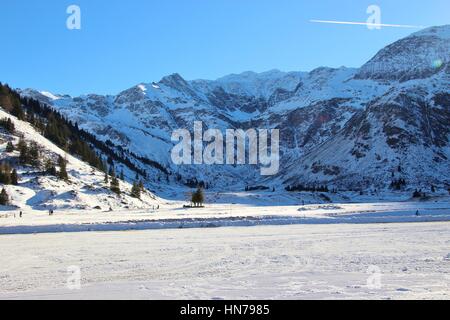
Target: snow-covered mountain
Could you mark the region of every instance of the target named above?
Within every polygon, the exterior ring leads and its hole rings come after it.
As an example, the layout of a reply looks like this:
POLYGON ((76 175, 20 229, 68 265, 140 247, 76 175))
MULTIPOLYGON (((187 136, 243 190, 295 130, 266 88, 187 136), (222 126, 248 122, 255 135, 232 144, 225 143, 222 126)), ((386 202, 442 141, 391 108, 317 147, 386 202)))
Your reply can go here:
POLYGON ((110 190, 109 184, 104 181, 105 174, 82 161, 70 155, 37 132, 35 128, 28 123, 20 120, 0 108, 0 119, 10 119, 15 128, 13 133, 0 129, 0 162, 12 165, 17 169, 19 180, 18 185, 1 185, 9 195, 10 209, 18 208, 25 211, 34 210, 48 210, 52 209, 59 210, 77 210, 86 209, 102 211, 114 210, 120 208, 138 209, 147 208, 158 205, 161 199, 147 191, 142 192, 140 200, 130 196, 131 184, 120 181, 121 195, 117 195, 110 190), (8 141, 16 146, 21 138, 27 144, 35 143, 39 149, 39 156, 40 166, 23 165, 18 161, 20 152, 16 149, 12 151, 7 150, 8 141), (47 160, 56 162, 59 156, 67 160, 67 171, 69 179, 65 181, 60 179, 53 175, 45 173, 44 165, 47 160))
POLYGON ((408 37, 392 44, 383 49, 372 59, 361 68, 356 77, 362 79, 395 80, 402 82, 417 79, 425 79, 440 72, 440 68, 447 67, 450 60, 450 28, 446 26, 444 27, 434 27, 415 33, 408 37))
POLYGON ((326 183, 345 188, 387 188, 393 179, 406 179, 408 188, 427 187, 431 184, 441 187, 450 186, 450 25, 426 29, 389 45, 359 69, 321 67, 310 72, 283 72, 276 70, 258 74, 251 72, 227 76, 214 81, 204 80, 187 81, 178 74, 169 75, 157 82, 139 84, 114 96, 90 95, 72 97, 27 89, 21 91, 21 95, 32 97, 49 104, 101 140, 112 143, 152 162, 135 160, 149 172, 147 183, 152 184, 166 178, 171 184, 193 178, 208 182, 212 187, 243 188, 244 185, 263 184, 269 185, 307 183, 326 183), (209 166, 203 165, 177 166, 172 163, 170 153, 173 146, 171 135, 174 130, 182 128, 193 130, 193 121, 203 121, 205 127, 222 129, 280 128, 281 168, 279 174, 272 177, 261 177, 257 166, 209 166), (165 173, 154 162, 168 169, 165 173))

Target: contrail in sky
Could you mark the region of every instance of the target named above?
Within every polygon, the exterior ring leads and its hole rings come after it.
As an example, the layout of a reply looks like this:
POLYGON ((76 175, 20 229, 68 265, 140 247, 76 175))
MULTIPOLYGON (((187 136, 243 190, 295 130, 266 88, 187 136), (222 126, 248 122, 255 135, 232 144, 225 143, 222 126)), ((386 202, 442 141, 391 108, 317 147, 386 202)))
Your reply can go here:
POLYGON ((314 20, 310 20, 310 22, 317 23, 335 24, 350 25, 361 25, 377 27, 386 27, 407 28, 411 28, 420 29, 427 28, 424 26, 407 25, 391 24, 381 24, 362 22, 354 22, 344 21, 324 20, 316 20, 312 19, 314 20))

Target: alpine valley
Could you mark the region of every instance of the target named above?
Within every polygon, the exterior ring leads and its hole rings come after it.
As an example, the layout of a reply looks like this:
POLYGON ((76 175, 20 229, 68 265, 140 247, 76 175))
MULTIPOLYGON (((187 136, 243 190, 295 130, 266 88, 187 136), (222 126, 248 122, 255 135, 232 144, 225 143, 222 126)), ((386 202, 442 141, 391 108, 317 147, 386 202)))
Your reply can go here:
POLYGON ((158 82, 142 83, 113 96, 92 94, 75 97, 27 89, 17 89, 22 98, 32 98, 51 107, 132 163, 132 168, 125 163, 117 163, 117 171, 123 170, 125 179, 131 181, 135 178, 137 167, 148 189, 161 191, 183 185, 193 186, 199 183, 213 190, 243 190, 247 185, 281 189, 297 186, 322 186, 342 190, 382 190, 401 189, 409 192, 419 188, 447 190, 450 184, 450 25, 429 28, 413 34, 384 48, 359 69, 321 67, 309 72, 283 72, 276 70, 260 73, 247 72, 231 75, 215 80, 198 80, 188 81, 178 74, 169 75, 158 82), (204 165, 177 166, 171 162, 171 151, 175 143, 171 141, 172 132, 180 128, 193 129, 195 121, 202 121, 205 127, 222 129, 280 129, 280 171, 276 176, 262 177, 258 166, 204 165))

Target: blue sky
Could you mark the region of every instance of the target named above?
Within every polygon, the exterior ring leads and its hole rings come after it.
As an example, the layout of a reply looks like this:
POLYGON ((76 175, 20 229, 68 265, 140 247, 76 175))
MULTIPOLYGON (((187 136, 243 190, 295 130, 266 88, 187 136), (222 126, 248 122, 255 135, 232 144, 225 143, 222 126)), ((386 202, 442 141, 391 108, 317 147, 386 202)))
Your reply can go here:
POLYGON ((309 19, 356 21, 364 22, 368 19, 367 7, 372 4, 379 5, 382 11, 382 23, 431 26, 450 23, 450 0, 411 1, 403 0, 340 0, 159 0, 107 0, 36 0, 3 1, 0 12, 0 24, 2 35, 0 81, 21 88, 29 87, 58 93, 79 94, 92 93, 113 94, 141 82, 157 81, 165 75, 177 72, 187 79, 214 79, 232 73, 238 73, 249 70, 260 72, 276 68, 285 71, 307 71, 320 66, 338 67, 344 65, 350 67, 358 67, 368 60, 382 47, 417 30, 398 28, 383 28, 379 30, 369 30, 364 26, 337 25, 310 23, 309 19), (67 7, 73 3, 81 8, 81 30, 70 30, 66 29, 67 7))

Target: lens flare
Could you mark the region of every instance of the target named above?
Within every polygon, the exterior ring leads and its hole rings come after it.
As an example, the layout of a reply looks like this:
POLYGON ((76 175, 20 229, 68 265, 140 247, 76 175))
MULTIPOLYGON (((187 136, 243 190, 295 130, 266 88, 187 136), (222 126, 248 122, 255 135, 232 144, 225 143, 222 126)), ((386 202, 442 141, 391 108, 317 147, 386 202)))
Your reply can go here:
POLYGON ((444 62, 440 59, 436 59, 438 60, 434 60, 432 64, 434 68, 438 68, 437 69, 442 67, 443 63, 444 62))

